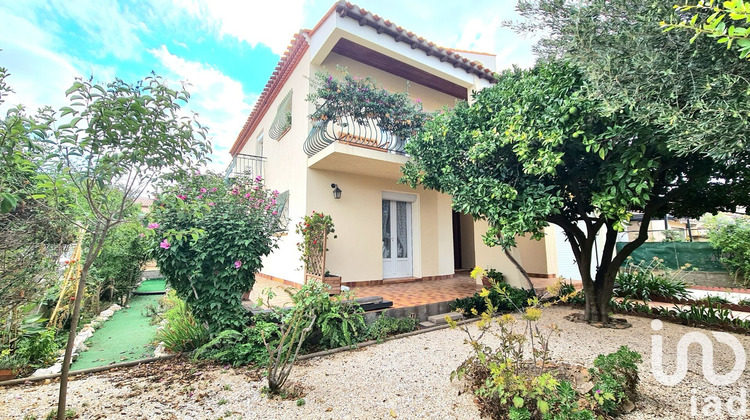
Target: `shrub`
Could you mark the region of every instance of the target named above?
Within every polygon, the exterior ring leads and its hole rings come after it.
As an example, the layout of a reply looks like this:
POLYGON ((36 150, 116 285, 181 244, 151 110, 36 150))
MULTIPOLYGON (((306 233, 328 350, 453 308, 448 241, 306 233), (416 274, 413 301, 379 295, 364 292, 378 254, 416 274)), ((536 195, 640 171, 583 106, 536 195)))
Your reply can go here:
POLYGON ((206 343, 209 337, 207 328, 195 319, 186 302, 179 298, 174 290, 170 290, 161 301, 161 305, 165 310, 163 317, 167 320, 167 324, 161 329, 157 331, 155 340, 164 342, 165 348, 170 351, 177 352, 191 351, 206 343))
POLYGON ((130 222, 115 227, 110 230, 98 257, 93 264, 91 275, 96 282, 99 289, 96 293, 102 292, 111 301, 125 302, 141 277, 141 269, 147 258, 146 240, 139 235, 140 227, 138 223, 130 222))
POLYGON ((718 250, 720 254, 720 261, 734 277, 735 283, 746 287, 750 286, 750 218, 744 217, 733 219, 726 217, 715 216, 707 218, 706 225, 709 229, 709 240, 712 246, 718 250))
POLYGON ((721 304, 729 304, 732 302, 727 299, 723 297, 716 295, 710 295, 704 297, 700 299, 698 299, 698 302, 704 303, 714 306, 712 305, 721 304))
POLYGON ((419 321, 415 318, 396 318, 384 315, 381 315, 368 327, 366 336, 370 339, 379 340, 383 340, 388 336, 413 331, 419 321))
POLYGON ((661 266, 659 260, 655 260, 647 265, 630 263, 627 269, 617 274, 614 287, 613 296, 649 301, 654 297, 659 297, 675 299, 683 299, 690 296, 684 283, 676 279, 681 270, 676 273, 662 273, 656 274, 655 270, 661 266))
POLYGON ((747 298, 739 300, 737 304, 741 306, 750 306, 750 299, 747 298))
POLYGON ((266 305, 274 311, 276 315, 282 319, 278 334, 278 340, 274 340, 261 329, 261 337, 268 354, 268 364, 267 373, 269 394, 277 394, 281 393, 291 371, 302 346, 313 327, 317 318, 316 310, 320 301, 328 299, 328 286, 316 281, 310 281, 302 286, 298 291, 286 290, 294 302, 294 307, 286 312, 269 304, 275 294, 269 289, 262 291, 266 298, 266 305))
POLYGON ((36 369, 46 367, 52 364, 57 359, 57 351, 60 347, 56 341, 54 329, 46 329, 39 332, 34 332, 26 335, 21 338, 15 353, 22 359, 26 360, 30 368, 36 369))
MULTIPOLYGON (((534 290, 528 290, 515 288, 505 283, 498 283, 490 289, 488 297, 496 311, 516 311, 529 305, 527 301, 535 296, 534 290)), ((486 311, 487 307, 487 299, 476 292, 473 296, 469 297, 456 299, 450 306, 451 310, 464 312, 462 313, 475 316, 486 311)))
POLYGON ((150 248, 161 272, 180 297, 187 302, 197 319, 207 324, 213 334, 228 329, 241 330, 244 326, 245 311, 240 303, 242 294, 252 289, 255 274, 262 268, 261 258, 269 254, 275 247, 280 226, 278 192, 266 191, 260 178, 251 179, 239 178, 230 184, 219 174, 190 176, 174 186, 163 188, 154 204, 149 226, 150 248))
POLYGON ((279 327, 275 323, 260 322, 255 325, 247 328, 240 332, 233 330, 224 330, 210 341, 197 349, 193 355, 194 359, 210 360, 225 364, 229 364, 235 367, 245 365, 254 364, 264 366, 268 364, 268 353, 263 343, 263 335, 270 342, 276 341, 274 337, 278 335, 279 327))
POLYGON ((640 354, 630 349, 626 346, 622 346, 614 353, 606 355, 599 355, 594 361, 594 367, 589 370, 592 382, 595 384, 592 392, 595 399, 605 414, 610 415, 617 414, 626 402, 633 402, 636 398, 636 389, 639 379, 637 363, 641 362, 642 358, 640 354))

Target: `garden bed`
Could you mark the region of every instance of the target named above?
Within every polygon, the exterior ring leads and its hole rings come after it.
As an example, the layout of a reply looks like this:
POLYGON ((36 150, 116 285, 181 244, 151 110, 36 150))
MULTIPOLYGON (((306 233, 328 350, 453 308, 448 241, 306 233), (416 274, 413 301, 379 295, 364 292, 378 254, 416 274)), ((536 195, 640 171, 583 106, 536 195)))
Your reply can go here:
MULTIPOLYGON (((304 386, 304 406, 292 401, 269 400, 260 392, 265 382, 258 370, 196 365, 179 359, 74 378, 70 384, 69 402, 82 418, 110 417, 131 418, 183 418, 252 417, 263 418, 442 418, 475 419, 480 417, 471 392, 462 392, 462 384, 448 380, 451 373, 472 351, 463 343, 465 336, 458 330, 442 329, 396 340, 354 351, 338 353, 301 362, 293 371, 290 379, 304 386)), ((707 396, 718 395, 725 401, 740 389, 750 385, 750 372, 745 372, 735 384, 715 387, 698 374, 691 374, 674 387, 666 387, 656 382, 650 370, 652 329, 648 318, 628 317, 634 328, 623 330, 603 330, 569 322, 564 319, 572 310, 568 307, 553 307, 545 310, 541 324, 556 323, 563 331, 551 342, 552 359, 589 366, 597 355, 615 351, 620 346, 626 344, 643 355, 638 399, 634 412, 620 417, 625 420, 646 419, 691 419, 691 396, 701 405, 707 396)), ((0 388, 0 418, 22 419, 25 414, 43 418, 55 404, 58 382, 48 384, 28 385, 0 388)), ((665 372, 675 372, 674 355, 677 342, 685 333, 702 330, 666 323, 660 332, 664 340, 665 372)), ((717 372, 732 368, 734 361, 730 352, 714 354, 717 372)), ((750 336, 737 336, 746 348, 750 348, 750 336)), ((691 370, 700 371, 699 361, 691 362, 691 370)))

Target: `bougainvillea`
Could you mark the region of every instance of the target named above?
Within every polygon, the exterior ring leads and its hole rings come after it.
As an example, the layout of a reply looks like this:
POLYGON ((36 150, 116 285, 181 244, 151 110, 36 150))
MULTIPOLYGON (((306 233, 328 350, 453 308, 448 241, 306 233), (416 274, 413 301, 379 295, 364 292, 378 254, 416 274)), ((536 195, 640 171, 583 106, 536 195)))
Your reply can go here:
POLYGON ((216 174, 201 175, 196 174, 175 185, 162 190, 154 204, 147 231, 151 241, 151 250, 162 274, 181 299, 186 301, 196 318, 207 325, 212 332, 241 327, 244 311, 241 305, 241 295, 252 289, 255 280, 254 276, 262 267, 261 258, 267 255, 275 248, 279 226, 278 192, 265 189, 261 178, 228 180, 216 174))
POLYGON ((297 243, 297 248, 302 253, 301 258, 305 272, 318 275, 325 274, 325 267, 322 266, 322 257, 324 250, 324 237, 331 233, 335 233, 333 221, 330 215, 313 211, 310 215, 304 216, 303 220, 296 225, 296 233, 301 234, 303 238, 301 242, 297 243))
POLYGON ((311 79, 311 92, 306 100, 317 105, 315 112, 309 116, 314 120, 330 120, 337 123, 344 115, 353 118, 357 123, 364 124, 369 119, 373 120, 382 129, 402 138, 411 138, 420 131, 428 115, 423 110, 421 99, 413 101, 409 98, 407 92, 400 92, 392 93, 378 86, 376 81, 370 77, 353 76, 344 69, 340 68, 344 75, 342 81, 327 73, 319 72, 311 79))

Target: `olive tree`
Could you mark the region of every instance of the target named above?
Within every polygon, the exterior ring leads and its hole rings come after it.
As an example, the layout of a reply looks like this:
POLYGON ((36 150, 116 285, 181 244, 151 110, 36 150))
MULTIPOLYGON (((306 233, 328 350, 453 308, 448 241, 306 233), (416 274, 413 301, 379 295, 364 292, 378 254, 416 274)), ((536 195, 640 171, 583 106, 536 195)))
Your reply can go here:
POLYGON ((585 319, 590 322, 609 322, 609 304, 617 271, 630 253, 646 240, 649 220, 667 214, 696 217, 705 213, 734 208, 750 201, 750 171, 747 160, 728 165, 699 152, 680 155, 665 147, 665 134, 625 113, 607 114, 601 101, 587 97, 585 79, 575 67, 559 62, 541 63, 530 70, 508 70, 499 75, 497 84, 476 94, 474 103, 459 102, 455 108, 436 115, 417 138, 406 146, 413 159, 405 165, 403 181, 451 195, 455 210, 486 220, 490 227, 484 238, 485 244, 513 247, 517 236, 527 234, 537 239, 543 237, 543 227, 554 224, 562 228, 577 260, 586 297, 585 319), (643 221, 637 238, 615 253, 618 234, 632 212, 643 212, 643 221), (596 235, 603 230, 604 244, 597 244, 603 255, 594 275, 590 271, 596 235))
POLYGON ((47 121, 51 128, 55 120, 63 119, 64 123, 50 130, 47 141, 56 150, 49 160, 64 176, 51 182, 48 188, 55 190, 62 186, 77 190, 81 197, 82 217, 75 221, 86 231, 88 247, 82 254, 82 268, 75 298, 68 340, 62 369, 58 407, 58 420, 65 416, 67 380, 74 341, 88 274, 111 229, 125 220, 133 203, 155 179, 168 173, 177 173, 204 160, 211 148, 206 138, 206 129, 199 124, 194 115, 188 115, 181 110, 181 105, 187 103, 189 95, 185 88, 173 89, 159 76, 151 76, 133 85, 120 80, 105 84, 95 84, 89 81, 78 80, 65 92, 71 104, 61 108, 59 114, 47 113, 47 121))

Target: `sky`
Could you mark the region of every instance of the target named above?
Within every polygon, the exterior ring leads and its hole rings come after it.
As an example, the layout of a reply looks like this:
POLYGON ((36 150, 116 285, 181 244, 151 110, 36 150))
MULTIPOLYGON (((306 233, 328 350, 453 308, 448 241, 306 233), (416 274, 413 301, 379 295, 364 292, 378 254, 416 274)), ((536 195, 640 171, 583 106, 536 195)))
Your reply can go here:
MULTIPOLYGON (((213 148, 211 169, 223 171, 232 159, 228 152, 278 61, 295 33, 304 28, 313 28, 335 2, 316 0, 158 0, 150 1, 130 0, 0 0, 0 66, 8 69, 10 76, 7 81, 14 91, 0 110, 22 103, 30 113, 42 106, 61 107, 67 103, 64 93, 78 76, 105 83, 117 77, 129 83, 142 79, 153 71, 174 83, 187 81, 191 95, 187 110, 196 112, 202 125, 209 127, 213 148)), ((514 66, 530 67, 534 60, 531 51, 532 40, 519 36, 501 25, 503 20, 516 20, 515 0, 474 0, 467 2, 440 0, 358 0, 353 3, 441 46, 497 54, 498 69, 514 66)))

